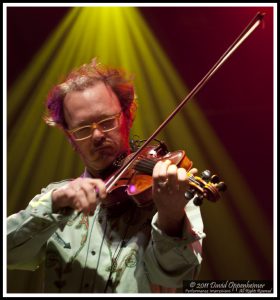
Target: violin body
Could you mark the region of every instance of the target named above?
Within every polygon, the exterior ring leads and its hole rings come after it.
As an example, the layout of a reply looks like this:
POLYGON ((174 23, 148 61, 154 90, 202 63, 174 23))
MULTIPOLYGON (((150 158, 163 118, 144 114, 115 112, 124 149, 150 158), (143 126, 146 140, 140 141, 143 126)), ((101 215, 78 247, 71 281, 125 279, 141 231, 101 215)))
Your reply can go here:
MULTIPOLYGON (((125 200, 128 197, 132 199, 139 207, 144 207, 149 205, 153 202, 152 195, 152 188, 153 180, 152 175, 155 164, 159 161, 169 160, 180 168, 184 168, 188 172, 192 167, 193 163, 187 156, 184 150, 179 150, 172 152, 164 151, 162 147, 158 146, 147 146, 136 158, 134 164, 124 172, 111 188, 108 196, 101 204, 105 207, 111 207, 119 204, 125 200)), ((195 192, 199 192, 200 195, 198 199, 208 198, 208 200, 215 202, 219 197, 219 191, 213 183, 209 183, 195 175, 189 183, 191 190, 191 197, 194 197, 195 192)), ((125 165, 133 153, 125 158, 123 162, 125 165)))
POLYGON ((159 161, 170 160, 171 162, 179 167, 183 167, 188 171, 192 168, 192 163, 189 159, 185 154, 185 151, 179 150, 174 152, 170 152, 163 156, 158 157, 156 152, 153 147, 144 149, 146 150, 144 154, 148 158, 144 159, 145 165, 141 164, 141 160, 135 167, 135 171, 130 181, 127 186, 127 194, 133 198, 133 199, 139 207, 148 205, 152 202, 151 194, 151 190, 153 182, 152 176, 152 169, 155 164, 159 161), (146 174, 149 173, 149 175, 146 174))
MULTIPOLYGON (((109 191, 107 191, 113 195, 108 197, 102 202, 105 207, 110 207, 116 204, 121 202, 120 197, 116 191, 121 190, 131 197, 136 204, 140 207, 147 206, 151 204, 152 200, 152 185, 153 181, 152 176, 153 168, 158 161, 163 160, 163 161, 168 159, 174 164, 184 168, 188 171, 192 168, 192 161, 185 155, 185 151, 181 150, 165 153, 167 154, 162 155, 162 149, 157 146, 147 146, 137 157, 134 164, 132 168, 127 169, 124 173, 109 191)), ((129 160, 132 153, 125 158, 123 162, 125 164, 129 160)))

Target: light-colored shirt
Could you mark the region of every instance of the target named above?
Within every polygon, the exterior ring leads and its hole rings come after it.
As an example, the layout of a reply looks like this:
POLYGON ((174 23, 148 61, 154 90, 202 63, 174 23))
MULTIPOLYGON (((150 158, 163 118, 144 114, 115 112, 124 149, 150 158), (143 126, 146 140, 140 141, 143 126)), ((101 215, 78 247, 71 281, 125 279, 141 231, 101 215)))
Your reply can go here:
POLYGON ((7 245, 8 269, 34 270, 44 263, 45 273, 44 292, 51 293, 140 293, 163 292, 180 292, 183 287, 183 281, 197 278, 202 260, 202 240, 205 236, 200 210, 191 200, 185 207, 186 216, 182 236, 177 238, 168 236, 157 227, 157 214, 154 205, 140 208, 131 201, 125 202, 116 207, 109 209, 98 205, 93 216, 88 216, 70 210, 69 214, 53 213, 51 195, 53 190, 70 182, 66 180, 61 182, 51 184, 33 198, 26 209, 8 217, 7 226, 7 245))

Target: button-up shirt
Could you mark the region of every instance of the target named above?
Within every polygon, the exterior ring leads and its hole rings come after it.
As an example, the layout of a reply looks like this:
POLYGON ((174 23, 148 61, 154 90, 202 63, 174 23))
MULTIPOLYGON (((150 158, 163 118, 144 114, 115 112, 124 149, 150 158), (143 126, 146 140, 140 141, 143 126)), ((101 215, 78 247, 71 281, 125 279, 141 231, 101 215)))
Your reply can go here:
POLYGON ((138 207, 132 200, 124 202, 113 208, 108 208, 98 205, 93 216, 89 216, 72 210, 66 212, 52 213, 52 192, 70 181, 66 180, 61 182, 51 184, 33 198, 26 209, 8 217, 7 226, 7 245, 8 269, 36 270, 40 265, 45 264, 44 292, 51 293, 135 293, 172 292, 181 291, 183 287, 183 281, 197 278, 202 260, 202 240, 205 236, 200 208, 194 205, 191 199, 185 207, 185 219, 182 237, 172 237, 167 235, 157 227, 157 213, 153 204, 143 207, 138 207))

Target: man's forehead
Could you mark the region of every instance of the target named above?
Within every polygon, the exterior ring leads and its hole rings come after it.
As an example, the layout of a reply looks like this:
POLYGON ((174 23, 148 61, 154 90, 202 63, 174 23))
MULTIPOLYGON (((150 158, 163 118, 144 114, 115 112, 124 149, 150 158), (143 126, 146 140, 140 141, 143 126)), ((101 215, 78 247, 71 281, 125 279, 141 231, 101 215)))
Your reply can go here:
MULTIPOLYGON (((97 122, 101 120, 111 116, 121 111, 121 107, 118 99, 114 93, 111 94, 105 93, 101 90, 96 92, 92 89, 88 89, 83 91, 72 92, 67 95, 64 100, 64 114, 68 124, 72 127, 76 127, 86 125, 92 122, 97 122)), ((104 84, 104 89, 108 89, 105 86, 104 84)))

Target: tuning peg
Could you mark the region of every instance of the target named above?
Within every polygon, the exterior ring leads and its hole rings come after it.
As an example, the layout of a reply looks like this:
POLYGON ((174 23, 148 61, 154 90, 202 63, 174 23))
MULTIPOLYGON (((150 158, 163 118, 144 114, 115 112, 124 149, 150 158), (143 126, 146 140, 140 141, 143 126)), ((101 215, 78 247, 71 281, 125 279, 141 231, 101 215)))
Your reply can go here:
POLYGON ((216 187, 219 191, 223 192, 227 190, 227 187, 225 183, 223 182, 219 182, 216 186, 216 187))
POLYGON ((216 175, 214 175, 212 176, 210 181, 213 183, 219 183, 220 182, 220 178, 216 175))
POLYGON ((184 195, 187 200, 191 200, 194 196, 194 191, 190 190, 187 190, 184 195))
POLYGON ((194 200, 193 198, 193 203, 197 206, 201 206, 203 201, 203 196, 195 195, 194 200))
POLYGON ((208 170, 204 170, 201 174, 201 178, 205 180, 206 180, 210 179, 211 175, 211 172, 208 170))

